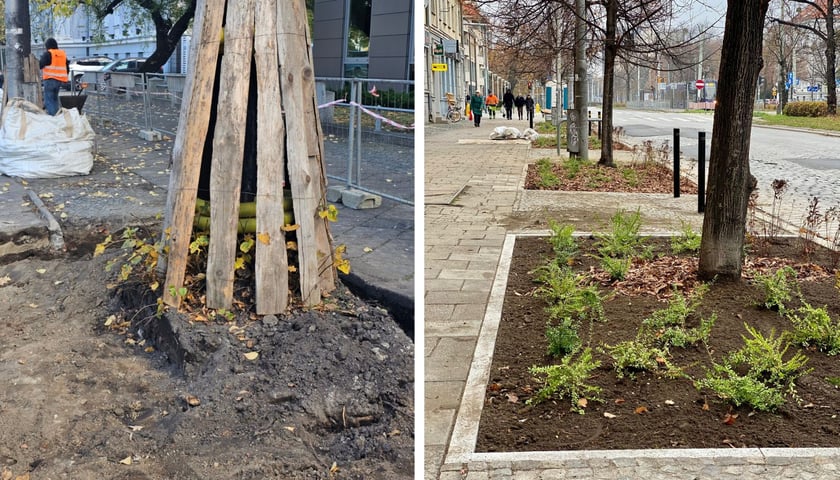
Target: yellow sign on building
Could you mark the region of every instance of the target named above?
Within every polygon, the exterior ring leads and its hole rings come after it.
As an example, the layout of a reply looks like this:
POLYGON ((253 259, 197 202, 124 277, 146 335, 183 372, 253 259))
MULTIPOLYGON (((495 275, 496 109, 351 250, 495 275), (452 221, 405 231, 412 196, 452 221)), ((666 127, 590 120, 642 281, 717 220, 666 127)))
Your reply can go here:
POLYGON ((442 63, 432 63, 431 66, 431 70, 433 71, 440 72, 444 72, 448 70, 447 65, 448 64, 442 63))

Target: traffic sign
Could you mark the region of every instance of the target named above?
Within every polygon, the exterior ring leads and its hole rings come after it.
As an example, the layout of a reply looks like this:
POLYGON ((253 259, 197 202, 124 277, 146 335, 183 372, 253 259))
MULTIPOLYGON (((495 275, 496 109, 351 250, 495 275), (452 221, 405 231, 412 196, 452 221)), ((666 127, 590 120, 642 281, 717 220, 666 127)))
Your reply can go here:
POLYGON ((705 83, 702 79, 698 79, 695 83, 695 87, 699 90, 703 89, 705 87, 705 83))
POLYGON ((431 70, 437 72, 444 72, 448 70, 447 65, 448 64, 442 63, 432 63, 431 66, 431 70))

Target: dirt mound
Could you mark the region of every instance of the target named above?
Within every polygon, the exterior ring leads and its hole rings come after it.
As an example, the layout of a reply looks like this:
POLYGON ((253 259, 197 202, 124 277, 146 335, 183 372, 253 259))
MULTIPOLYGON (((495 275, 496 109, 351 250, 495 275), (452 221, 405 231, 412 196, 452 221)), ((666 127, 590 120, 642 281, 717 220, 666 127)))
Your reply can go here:
POLYGON ((149 314, 154 303, 138 289, 119 288, 114 298, 104 266, 108 258, 80 254, 57 258, 28 258, 4 265, 0 280, 0 304, 7 306, 0 315, 0 379, 7 387, 0 395, 0 468, 18 475, 31 471, 32 478, 190 479, 195 478, 411 478, 413 474, 413 344, 386 311, 362 301, 341 286, 321 310, 297 311, 287 316, 189 323, 184 316, 170 315, 159 321, 149 314), (130 324, 123 336, 112 326, 130 324), (109 327, 104 326, 110 315, 115 315, 109 327))

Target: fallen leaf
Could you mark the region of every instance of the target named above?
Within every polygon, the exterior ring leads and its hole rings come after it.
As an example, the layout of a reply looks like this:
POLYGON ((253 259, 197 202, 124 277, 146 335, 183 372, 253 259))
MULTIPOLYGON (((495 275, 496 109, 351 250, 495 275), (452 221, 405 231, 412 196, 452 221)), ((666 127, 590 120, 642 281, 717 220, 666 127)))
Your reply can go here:
POLYGON ((373 249, 369 247, 364 247, 363 250, 365 253, 369 253, 373 251, 373 249))
POLYGON ((501 384, 497 383, 493 383, 488 386, 488 390, 492 392, 496 392, 501 390, 501 384))
POLYGON ((666 359, 663 357, 656 357, 655 360, 658 364, 662 365, 666 364, 666 359))
POLYGON ((739 414, 735 414, 727 413, 723 419, 723 423, 729 425, 733 425, 739 414))
POLYGON ((130 456, 127 457, 119 461, 120 464, 129 465, 133 464, 132 463, 132 457, 130 456))
POLYGON ((257 240, 261 243, 265 245, 270 245, 271 241, 270 236, 268 233, 262 232, 264 233, 258 233, 257 236, 257 240))
POLYGON ((711 410, 710 409, 710 407, 705 399, 704 400, 704 404, 703 402, 702 410, 707 411, 711 410))
POLYGON ((30 480, 30 476, 29 473, 26 473, 15 477, 15 480, 30 480))
POLYGON ((639 414, 650 413, 646 406, 639 406, 635 408, 634 412, 635 414, 639 414))
POLYGON ((584 408, 586 408, 588 404, 588 402, 586 398, 580 398, 577 403, 579 407, 584 408))
POLYGON ((144 427, 140 425, 129 425, 128 428, 133 431, 141 431, 144 427))
POLYGON ((511 403, 518 403, 519 399, 520 398, 516 395, 512 393, 508 393, 507 396, 508 402, 511 403))
POLYGON ((617 415, 609 413, 610 412, 604 412, 603 416, 610 419, 618 417, 617 416, 617 415))
POLYGON ((42 274, 46 273, 47 270, 44 268, 40 268, 35 270, 37 273, 42 274))
POLYGON ((244 357, 248 360, 252 361, 257 359, 259 355, 259 353, 257 352, 249 352, 244 354, 244 357))
POLYGON ((116 319, 116 316, 114 315, 110 315, 106 320, 104 324, 104 326, 106 326, 107 327, 112 325, 116 319))
POLYGON ((294 433, 295 429, 295 427, 293 426, 285 426, 287 427, 283 427, 288 431, 294 433))
POLYGON ((11 282, 11 278, 7 275, 6 276, 0 277, 0 287, 2 287, 10 283, 11 282))
POLYGON ((616 405, 620 405, 626 402, 625 401, 623 398, 618 398, 614 400, 614 402, 616 405))
POLYGON ((193 395, 192 395, 187 394, 184 398, 185 402, 190 406, 194 407, 199 406, 201 402, 199 398, 193 395))

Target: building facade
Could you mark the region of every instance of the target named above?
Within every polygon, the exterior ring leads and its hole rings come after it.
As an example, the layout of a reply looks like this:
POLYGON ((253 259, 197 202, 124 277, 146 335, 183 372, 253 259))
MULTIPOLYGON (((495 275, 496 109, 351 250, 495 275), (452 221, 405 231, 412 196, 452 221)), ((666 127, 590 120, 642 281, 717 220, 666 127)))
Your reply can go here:
POLYGON ((424 92, 426 115, 430 122, 437 122, 445 119, 448 110, 447 93, 452 94, 463 107, 467 91, 464 74, 465 57, 462 43, 463 31, 462 0, 425 0, 424 8, 425 28, 424 36, 425 76, 424 92))
POLYGON ((410 0, 315 0, 313 14, 313 52, 316 75, 324 77, 356 77, 376 79, 414 80, 414 2, 410 0))

